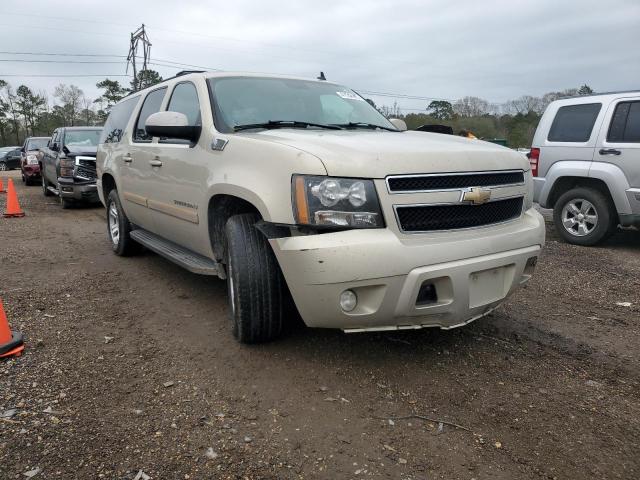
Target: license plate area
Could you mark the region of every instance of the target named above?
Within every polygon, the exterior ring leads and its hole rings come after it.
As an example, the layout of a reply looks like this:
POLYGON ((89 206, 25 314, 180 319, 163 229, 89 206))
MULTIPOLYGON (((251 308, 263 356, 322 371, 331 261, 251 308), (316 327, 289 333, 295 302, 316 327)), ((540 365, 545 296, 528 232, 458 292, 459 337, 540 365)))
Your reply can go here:
POLYGON ((501 300, 505 298, 513 281, 515 270, 515 264, 514 264, 473 272, 469 276, 469 307, 474 308, 484 306, 501 300))

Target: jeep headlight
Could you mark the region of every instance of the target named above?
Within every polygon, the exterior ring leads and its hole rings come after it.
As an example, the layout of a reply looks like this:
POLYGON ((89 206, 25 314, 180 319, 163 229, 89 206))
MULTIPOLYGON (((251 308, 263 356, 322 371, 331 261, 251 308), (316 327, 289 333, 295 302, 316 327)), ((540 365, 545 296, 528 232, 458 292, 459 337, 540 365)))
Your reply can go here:
POLYGON ((294 216, 298 224, 307 225, 343 228, 377 228, 384 227, 384 222, 374 184, 372 180, 315 176, 293 175, 292 180, 292 197, 294 209, 294 216))

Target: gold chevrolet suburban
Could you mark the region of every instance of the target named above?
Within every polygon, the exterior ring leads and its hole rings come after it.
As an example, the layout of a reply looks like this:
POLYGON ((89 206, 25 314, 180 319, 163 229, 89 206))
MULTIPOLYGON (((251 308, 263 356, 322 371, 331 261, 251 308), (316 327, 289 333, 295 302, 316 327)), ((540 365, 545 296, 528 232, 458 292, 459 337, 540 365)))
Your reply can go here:
POLYGON ((268 341, 280 335, 286 318, 289 294, 307 326, 337 328, 350 332, 461 326, 489 313, 532 276, 545 236, 543 219, 532 207, 532 179, 528 159, 513 151, 490 143, 442 134, 407 131, 403 121, 387 119, 355 91, 329 81, 240 73, 188 72, 128 96, 112 108, 97 151, 98 192, 107 212, 108 237, 115 254, 127 256, 145 247, 198 274, 215 275, 227 280, 233 333, 240 342, 268 341))

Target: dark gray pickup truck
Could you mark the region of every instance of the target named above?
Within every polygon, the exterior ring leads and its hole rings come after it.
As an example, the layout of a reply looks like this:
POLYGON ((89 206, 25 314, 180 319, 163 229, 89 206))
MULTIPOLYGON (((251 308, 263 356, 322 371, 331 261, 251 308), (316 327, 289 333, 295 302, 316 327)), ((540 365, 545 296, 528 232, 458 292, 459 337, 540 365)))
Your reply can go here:
POLYGON ((99 202, 96 184, 96 150, 102 127, 64 127, 55 130, 47 146, 44 150, 41 162, 41 172, 43 192, 45 196, 58 195, 63 208, 67 208, 75 202, 99 202))

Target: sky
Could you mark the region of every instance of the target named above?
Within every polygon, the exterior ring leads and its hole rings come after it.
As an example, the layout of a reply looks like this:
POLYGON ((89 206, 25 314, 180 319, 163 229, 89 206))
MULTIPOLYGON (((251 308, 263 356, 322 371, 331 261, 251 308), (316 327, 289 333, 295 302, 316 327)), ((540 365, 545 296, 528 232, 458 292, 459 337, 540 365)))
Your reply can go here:
POLYGON ((0 5, 0 77, 16 87, 23 83, 37 91, 46 90, 51 100, 54 87, 59 83, 76 84, 92 99, 101 94, 94 84, 107 76, 128 84, 126 61, 131 33, 144 22, 151 44, 151 67, 168 77, 185 68, 174 63, 190 64, 208 69, 276 73, 315 78, 323 70, 328 79, 351 87, 381 105, 391 105, 395 100, 405 113, 425 109, 431 99, 453 100, 470 94, 498 104, 523 95, 537 95, 587 84, 597 91, 640 89, 640 0, 577 1, 553 0, 519 1, 347 0, 225 0, 112 0, 108 3, 89 0, 1 0, 0 5), (86 56, 28 55, 24 53, 73 54, 86 56), (389 97, 368 92, 391 93, 389 97), (50 77, 42 75, 69 75, 65 77, 50 77))

